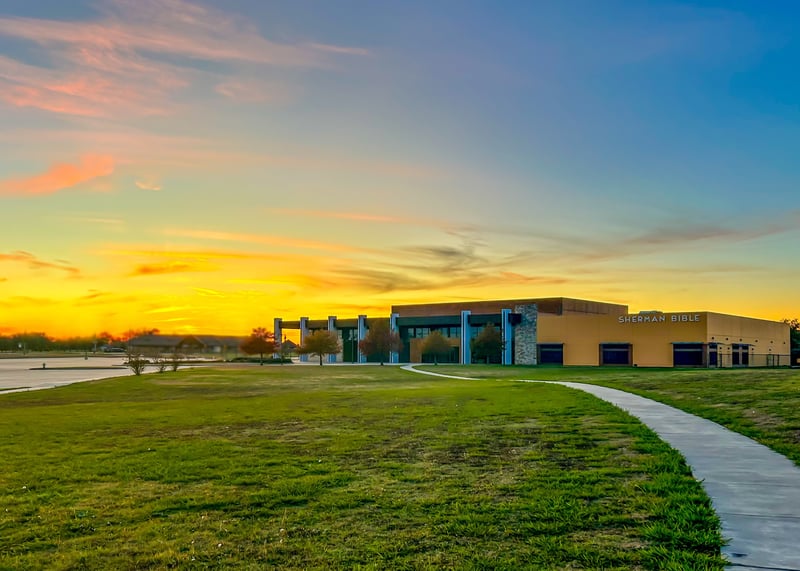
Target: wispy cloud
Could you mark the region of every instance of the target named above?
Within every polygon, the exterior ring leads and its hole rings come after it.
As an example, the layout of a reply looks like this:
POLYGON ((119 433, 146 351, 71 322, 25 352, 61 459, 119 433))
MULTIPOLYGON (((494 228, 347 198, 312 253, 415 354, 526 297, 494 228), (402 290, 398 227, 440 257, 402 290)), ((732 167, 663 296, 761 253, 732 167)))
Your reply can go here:
POLYGON ((43 260, 31 253, 24 251, 15 251, 10 253, 0 253, 0 263, 7 262, 12 262, 25 264, 28 268, 36 270, 43 269, 57 270, 65 272, 74 277, 80 275, 80 270, 74 266, 65 261, 57 260, 52 262, 43 260))
POLYGON ((212 289, 208 288, 196 288, 198 287, 192 289, 198 294, 202 296, 209 297, 226 297, 225 294, 217 290, 212 289))
POLYGON ((146 180, 136 180, 135 184, 139 189, 151 191, 162 191, 162 186, 154 181, 146 180))
POLYGON ((0 196, 29 195, 43 195, 52 194, 65 189, 73 187, 96 178, 111 175, 114 171, 114 158, 104 155, 84 155, 77 164, 59 163, 53 165, 43 173, 26 177, 7 179, 0 182, 0 196))
MULTIPOLYGON (((369 173, 402 179, 437 179, 450 176, 445 169, 425 164, 406 163, 392 159, 362 158, 336 151, 310 146, 300 145, 287 149, 285 144, 281 153, 256 149, 231 139, 190 136, 149 132, 139 127, 95 121, 92 129, 40 129, 0 130, 0 142, 10 146, 39 145, 44 141, 56 147, 102 148, 108 154, 119 158, 120 166, 136 165, 134 181, 162 186, 159 174, 174 169, 190 169, 192 173, 223 168, 256 166, 274 170, 304 172, 313 171, 339 173, 369 173)), ((286 209, 284 213, 300 216, 303 210, 286 209)))
POLYGON ((193 306, 185 305, 180 306, 170 306, 160 307, 149 309, 144 311, 144 313, 149 314, 174 313, 172 312, 191 310, 193 306))
POLYGON ((273 84, 262 81, 239 79, 230 79, 216 85, 214 90, 219 94, 236 103, 254 104, 261 103, 282 103, 287 102, 294 98, 297 90, 281 84, 273 84))
POLYGON ((775 235, 796 231, 800 228, 800 210, 794 210, 776 218, 765 219, 753 218, 723 222, 717 221, 697 221, 679 222, 674 225, 657 227, 638 233, 613 239, 599 239, 582 245, 576 256, 584 261, 600 261, 625 258, 655 253, 710 247, 715 245, 747 242, 775 235))
MULTIPOLYGON (((198 77, 210 78, 215 75, 203 69, 201 61, 228 64, 310 68, 330 67, 335 58, 364 56, 368 53, 361 48, 313 43, 278 43, 266 39, 246 19, 212 8, 181 0, 107 0, 99 4, 100 16, 93 21, 64 21, 16 17, 0 17, 0 35, 29 41, 39 46, 49 58, 49 66, 30 65, 7 57, 0 57, 0 99, 11 105, 39 108, 50 112, 109 118, 122 110, 140 115, 162 114, 171 111, 170 95, 193 84, 198 77)), ((261 96, 274 95, 276 90, 252 89, 236 80, 236 71, 229 67, 222 71, 229 79, 217 82, 223 93, 236 100, 257 93, 261 96)))
MULTIPOLYGON (((266 211, 272 213, 289 216, 324 219, 336 219, 348 221, 357 221, 398 224, 419 225, 423 224, 427 225, 425 220, 416 218, 366 213, 333 211, 327 211, 300 209, 281 208, 267 208, 266 211)), ((435 222, 437 226, 446 224, 439 222, 435 222)))
POLYGON ((217 267, 209 264, 175 261, 152 264, 144 264, 136 266, 130 274, 134 276, 144 276, 183 273, 216 271, 217 267))
MULTIPOLYGON (((107 117, 119 112, 133 113, 137 115, 163 115, 169 111, 165 97, 168 93, 188 85, 189 80, 181 77, 186 74, 168 64, 135 66, 118 61, 119 67, 113 69, 111 61, 104 63, 105 59, 118 60, 114 56, 85 58, 87 50, 79 48, 78 53, 71 55, 69 50, 63 52, 54 50, 52 54, 54 66, 46 68, 30 65, 5 57, 0 57, 0 100, 18 107, 32 107, 55 113, 91 117, 107 117)), ((91 49, 97 50, 108 49, 98 45, 91 49)), ((0 18, 0 37, 4 34, 0 18)))
POLYGON ((115 228, 119 228, 125 225, 125 219, 120 218, 105 216, 79 215, 73 216, 66 216, 58 218, 63 221, 76 222, 82 224, 95 224, 115 228))
POLYGON ((296 238, 268 235, 206 230, 178 229, 169 229, 164 231, 164 235, 214 241, 227 241, 254 244, 258 244, 297 249, 330 251, 342 253, 351 252, 367 252, 367 249, 333 242, 325 242, 296 238))
POLYGON ((296 260, 303 255, 291 254, 247 252, 243 251, 215 250, 179 249, 156 250, 146 246, 138 247, 124 246, 120 245, 101 248, 93 252, 99 255, 127 258, 185 260, 196 262, 206 262, 210 260, 257 261, 289 261, 296 260))

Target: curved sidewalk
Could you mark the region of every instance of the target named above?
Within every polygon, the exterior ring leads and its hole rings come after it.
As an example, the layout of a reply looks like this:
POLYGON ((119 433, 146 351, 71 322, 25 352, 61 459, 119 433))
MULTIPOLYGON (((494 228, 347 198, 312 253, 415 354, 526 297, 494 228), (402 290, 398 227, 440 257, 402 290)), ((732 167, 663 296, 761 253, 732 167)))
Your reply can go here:
MULTIPOLYGON (((729 430, 718 424, 655 401, 618 390, 585 383, 524 380, 523 382, 546 382, 584 391, 613 404, 636 417, 684 456, 696 479, 701 480, 722 523, 722 535, 730 542, 721 550, 735 571, 755 570, 800 571, 800 468, 783 456, 749 438, 729 430)), ((409 368, 418 373, 430 373, 409 368)))

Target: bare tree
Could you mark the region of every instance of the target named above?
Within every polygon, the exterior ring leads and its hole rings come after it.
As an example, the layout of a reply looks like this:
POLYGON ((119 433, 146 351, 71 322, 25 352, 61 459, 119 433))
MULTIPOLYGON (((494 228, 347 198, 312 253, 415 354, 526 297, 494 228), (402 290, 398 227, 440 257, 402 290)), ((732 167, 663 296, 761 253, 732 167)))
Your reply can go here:
POLYGON ((170 354, 170 359, 169 364, 173 372, 178 370, 180 363, 184 356, 179 352, 176 347, 173 351, 171 355, 170 354))
POLYGON ((129 345, 126 351, 126 364, 136 376, 141 375, 144 371, 148 361, 136 348, 129 345))

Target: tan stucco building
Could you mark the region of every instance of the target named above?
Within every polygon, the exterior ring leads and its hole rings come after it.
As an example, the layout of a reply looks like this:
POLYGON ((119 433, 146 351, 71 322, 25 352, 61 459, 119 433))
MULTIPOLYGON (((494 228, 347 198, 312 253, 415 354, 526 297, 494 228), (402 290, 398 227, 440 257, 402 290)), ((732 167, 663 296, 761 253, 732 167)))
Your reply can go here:
POLYGON ((788 327, 783 323, 710 312, 699 311, 673 313, 651 312, 616 315, 539 314, 538 340, 539 361, 559 361, 558 354, 560 347, 561 355, 560 362, 566 365, 600 365, 613 364, 651 367, 696 366, 702 367, 735 366, 770 366, 787 365, 790 351, 788 327))
MULTIPOLYGON (((651 367, 714 367, 789 366, 790 338, 788 325, 780 322, 702 311, 667 313, 652 311, 630 314, 626 305, 569 298, 529 298, 521 299, 403 305, 393 305, 390 318, 391 328, 398 332, 404 344, 403 350, 391 356, 394 362, 420 362, 425 360, 422 350, 426 337, 433 331, 439 331, 453 347, 450 361, 465 364, 472 363, 471 340, 489 323, 502 331, 503 349, 496 361, 505 364, 538 364, 600 366, 605 365, 651 367)), ((342 342, 342 352, 330 360, 346 362, 365 362, 368 357, 359 353, 357 346, 368 330, 370 319, 363 315, 355 319, 339 319, 331 315, 325 321, 302 318, 296 323, 275 319, 276 335, 283 329, 300 329, 301 338, 317 328, 337 332, 342 342)))

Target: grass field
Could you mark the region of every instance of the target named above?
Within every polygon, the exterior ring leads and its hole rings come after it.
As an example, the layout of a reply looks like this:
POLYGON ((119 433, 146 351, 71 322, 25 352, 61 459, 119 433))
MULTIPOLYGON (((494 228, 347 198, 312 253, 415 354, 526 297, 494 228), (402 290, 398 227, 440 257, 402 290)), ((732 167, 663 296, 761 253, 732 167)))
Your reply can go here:
POLYGON ((68 569, 227 568, 250 569, 722 569, 718 523, 703 492, 678 455, 625 413, 588 395, 555 386, 492 381, 456 381, 423 376, 389 367, 275 367, 240 370, 199 369, 118 379, 0 397, 0 569, 68 569))
POLYGON ((473 365, 469 367, 448 366, 423 367, 436 372, 479 378, 557 380, 599 384, 631 392, 654 399, 716 422, 756 440, 785 455, 800 466, 800 369, 659 369, 576 367, 509 367, 473 365))

